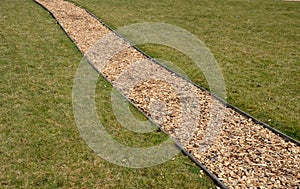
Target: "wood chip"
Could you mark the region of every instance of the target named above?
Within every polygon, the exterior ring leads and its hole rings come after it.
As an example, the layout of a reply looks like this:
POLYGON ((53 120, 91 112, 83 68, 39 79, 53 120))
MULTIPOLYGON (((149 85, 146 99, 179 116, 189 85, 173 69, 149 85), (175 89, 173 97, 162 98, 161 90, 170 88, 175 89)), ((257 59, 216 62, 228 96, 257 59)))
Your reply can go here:
MULTIPOLYGON (((95 58, 93 63, 98 66, 99 71, 103 73, 113 85, 129 98, 158 124, 162 126, 171 136, 179 140, 185 148, 230 188, 300 188, 300 147, 291 142, 287 142, 281 137, 230 108, 224 108, 225 114, 219 127, 209 127, 209 122, 215 116, 212 110, 212 106, 222 109, 222 104, 208 94, 149 60, 143 55, 132 47, 128 47, 113 57, 104 66, 99 66, 99 61, 95 58), (200 149, 205 147, 205 151, 200 149)), ((58 21, 75 42, 78 47, 85 53, 102 37, 111 32, 104 25, 85 11, 71 3, 61 0, 36 0, 54 14, 58 21)), ((104 46, 101 48, 109 48, 104 46)))

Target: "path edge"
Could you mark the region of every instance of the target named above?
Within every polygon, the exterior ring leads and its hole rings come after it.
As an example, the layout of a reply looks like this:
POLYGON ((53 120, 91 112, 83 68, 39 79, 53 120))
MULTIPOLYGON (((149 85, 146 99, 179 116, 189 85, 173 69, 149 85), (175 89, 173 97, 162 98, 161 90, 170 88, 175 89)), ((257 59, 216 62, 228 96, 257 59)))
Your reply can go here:
MULTIPOLYGON (((169 69, 169 68, 160 63, 158 60, 154 59, 136 46, 134 45, 124 37, 108 25, 102 20, 100 19, 88 9, 76 3, 71 0, 65 0, 79 7, 85 11, 90 15, 96 19, 104 26, 123 40, 131 45, 131 47, 135 49, 146 57, 146 58, 164 68, 168 71, 183 79, 192 84, 196 87, 206 92, 214 98, 218 100, 221 104, 236 111, 247 118, 252 119, 255 123, 260 125, 278 135, 287 141, 291 142, 300 147, 300 142, 293 138, 276 129, 265 123, 255 118, 249 114, 240 109, 235 106, 230 104, 226 101, 215 94, 209 91, 190 80, 169 69)), ((198 160, 181 145, 177 140, 173 138, 174 141, 179 149, 186 155, 195 163, 202 169, 206 172, 206 173, 214 182, 217 186, 223 189, 228 189, 228 187, 214 174, 210 171, 198 160)), ((63 27, 52 12, 51 12, 44 6, 40 3, 34 0, 31 0, 37 4, 50 14, 59 26, 64 32, 74 45, 77 49, 85 58, 88 63, 92 66, 94 70, 98 73, 111 84, 107 78, 102 74, 84 54, 78 47, 75 42, 68 33, 63 27)), ((154 122, 152 118, 147 115, 129 99, 121 93, 116 89, 127 101, 141 112, 149 120, 162 131, 166 134, 170 135, 164 131, 161 126, 154 122)))

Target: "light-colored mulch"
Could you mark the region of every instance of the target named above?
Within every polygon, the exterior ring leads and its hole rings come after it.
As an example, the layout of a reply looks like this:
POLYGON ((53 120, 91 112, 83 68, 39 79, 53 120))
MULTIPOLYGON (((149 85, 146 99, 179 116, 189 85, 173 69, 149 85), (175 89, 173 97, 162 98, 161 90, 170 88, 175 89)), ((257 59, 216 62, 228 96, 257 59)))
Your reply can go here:
POLYGON ((36 0, 53 13, 59 22, 74 41, 78 47, 92 62, 99 71, 120 91, 139 107, 173 137, 180 141, 183 146, 230 188, 300 188, 300 147, 291 142, 287 142, 281 137, 230 108, 224 106, 206 92, 199 89, 185 80, 173 74, 150 60, 114 34, 108 34, 110 30, 84 10, 71 3, 61 0, 36 0), (108 52, 106 57, 98 57, 96 51, 88 51, 100 39, 105 36, 110 40, 104 45, 96 46, 96 50, 105 51, 109 49, 121 48, 121 52, 112 57, 108 52), (209 122, 218 110, 224 110, 224 116, 213 120, 219 120, 221 124, 215 123, 209 126, 209 122), (103 61, 107 57, 109 61, 103 61))

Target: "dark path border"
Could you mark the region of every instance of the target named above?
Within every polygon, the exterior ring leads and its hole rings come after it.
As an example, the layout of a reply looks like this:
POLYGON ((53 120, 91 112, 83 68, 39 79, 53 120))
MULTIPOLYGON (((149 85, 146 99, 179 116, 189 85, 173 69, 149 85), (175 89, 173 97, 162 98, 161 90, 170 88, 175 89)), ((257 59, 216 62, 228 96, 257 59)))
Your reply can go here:
MULTIPOLYGON (((274 133, 277 134, 287 141, 293 142, 298 146, 300 146, 300 142, 285 134, 278 130, 259 120, 250 115, 236 107, 228 103, 223 99, 203 88, 189 79, 185 78, 163 65, 159 62, 151 57, 136 46, 132 45, 132 47, 141 53, 149 59, 155 63, 163 67, 170 72, 192 84, 198 88, 206 92, 211 95, 215 98, 219 100, 223 105, 232 109, 248 118, 253 120, 256 123, 268 129, 274 133)), ((175 142, 179 149, 191 159, 195 163, 205 171, 208 175, 215 183, 215 184, 223 189, 229 189, 221 180, 219 180, 217 176, 211 172, 202 164, 177 141, 175 139, 175 142)), ((109 26, 90 11, 83 7, 72 1, 68 1, 85 10, 89 14, 96 19, 102 24, 119 37, 130 44, 131 44, 128 40, 114 30, 109 26)), ((36 3, 49 13, 56 21, 57 23, 64 32, 76 47, 80 53, 84 56, 84 54, 78 47, 75 42, 63 27, 58 21, 54 14, 52 13, 45 7, 37 1, 33 0, 36 3)), ((152 122, 165 133, 167 134, 159 125, 154 123, 152 119, 137 107, 132 101, 122 94, 121 95, 135 107, 152 122)), ((88 63, 93 67, 95 71, 99 73, 103 78, 107 79, 102 73, 97 70, 93 64, 87 59, 88 63)))

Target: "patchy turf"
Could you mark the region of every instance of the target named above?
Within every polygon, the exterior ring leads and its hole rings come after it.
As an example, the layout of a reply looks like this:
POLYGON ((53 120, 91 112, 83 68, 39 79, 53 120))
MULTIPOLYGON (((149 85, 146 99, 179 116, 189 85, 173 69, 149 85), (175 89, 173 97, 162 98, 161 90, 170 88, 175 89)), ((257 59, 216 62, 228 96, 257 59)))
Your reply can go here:
MULTIPOLYGON (((0 88, 0 188, 82 188, 214 188, 212 182, 184 155, 180 154, 173 160, 162 165, 143 169, 131 169, 117 166, 109 163, 92 153, 80 136, 75 124, 72 109, 72 87, 74 75, 82 56, 47 12, 32 1, 17 0, 12 3, 10 0, 2 0, 0 8, 0 73, 1 77, 0 88)), ((114 120, 108 100, 110 94, 111 86, 101 77, 98 82, 97 99, 99 107, 105 107, 106 111, 99 112, 99 116, 112 134, 119 136, 124 142, 129 141, 131 145, 136 145, 138 141, 130 140, 132 133, 120 132, 120 126, 114 120)), ((165 140, 166 136, 155 132, 152 136, 144 135, 144 140, 152 140, 143 144, 147 146, 165 140)), ((135 114, 143 119, 141 115, 136 112, 135 114)))
MULTIPOLYGON (((74 2, 90 10, 105 22, 114 28, 140 22, 164 22, 179 26, 190 31, 204 41, 214 54, 222 69, 227 87, 228 101, 257 118, 299 140, 300 136, 300 115, 299 82, 300 74, 299 65, 300 59, 299 52, 300 30, 299 25, 300 15, 299 11, 300 3, 296 2, 270 1, 227 1, 205 0, 200 2, 192 0, 176 0, 171 2, 166 0, 160 1, 156 0, 152 1, 130 0, 126 1, 114 0, 71 0, 74 2)), ((171 61, 183 70, 191 79, 205 88, 209 88, 202 74, 198 72, 189 59, 178 52, 169 48, 156 45, 142 45, 141 48, 153 57, 171 61)))

